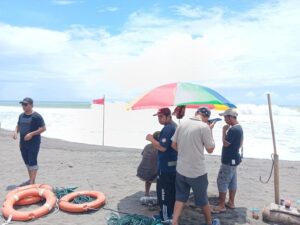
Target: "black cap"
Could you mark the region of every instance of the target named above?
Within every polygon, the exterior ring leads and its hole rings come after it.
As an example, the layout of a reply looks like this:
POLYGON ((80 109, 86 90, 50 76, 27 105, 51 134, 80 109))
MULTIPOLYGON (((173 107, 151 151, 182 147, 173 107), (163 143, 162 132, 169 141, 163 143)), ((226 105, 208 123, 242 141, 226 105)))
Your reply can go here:
POLYGON ((197 114, 201 114, 200 113, 204 115, 205 116, 210 117, 211 113, 211 112, 208 108, 204 107, 199 108, 196 112, 197 114))
POLYGON ((21 101, 18 103, 23 104, 25 104, 23 103, 33 105, 33 100, 31 98, 27 97, 25 98, 21 101))
POLYGON ((168 108, 163 108, 159 109, 157 113, 152 116, 155 116, 161 115, 170 116, 171 114, 171 110, 168 108))

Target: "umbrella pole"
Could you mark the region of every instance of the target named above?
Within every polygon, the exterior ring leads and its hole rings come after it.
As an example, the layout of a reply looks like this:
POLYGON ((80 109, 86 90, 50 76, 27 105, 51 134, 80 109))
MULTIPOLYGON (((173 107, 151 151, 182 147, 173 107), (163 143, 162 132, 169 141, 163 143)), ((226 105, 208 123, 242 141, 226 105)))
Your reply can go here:
POLYGON ((270 120, 271 126, 273 143, 274 151, 274 181, 275 199, 275 203, 278 204, 279 204, 279 157, 277 153, 275 137, 275 134, 273 120, 271 104, 271 99, 270 94, 267 94, 269 111, 270 120))

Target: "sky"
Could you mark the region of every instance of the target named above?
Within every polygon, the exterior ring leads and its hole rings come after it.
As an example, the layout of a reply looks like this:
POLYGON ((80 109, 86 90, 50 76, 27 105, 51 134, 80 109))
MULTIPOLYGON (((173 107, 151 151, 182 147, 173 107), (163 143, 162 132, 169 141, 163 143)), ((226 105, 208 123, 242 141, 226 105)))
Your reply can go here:
POLYGON ((300 0, 222 0, 179 0, 112 0, 108 1, 96 0, 0 0, 0 100, 18 100, 28 95, 39 101, 88 101, 105 95, 109 100, 122 101, 131 101, 146 91, 163 84, 177 82, 190 82, 210 87, 217 91, 234 103, 264 104, 267 102, 266 93, 271 93, 273 103, 280 105, 300 105, 300 0))

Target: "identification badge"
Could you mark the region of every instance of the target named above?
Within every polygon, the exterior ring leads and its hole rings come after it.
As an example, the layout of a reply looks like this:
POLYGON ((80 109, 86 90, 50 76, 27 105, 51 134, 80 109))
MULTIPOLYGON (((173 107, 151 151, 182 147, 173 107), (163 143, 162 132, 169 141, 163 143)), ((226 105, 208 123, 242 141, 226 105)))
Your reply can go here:
POLYGON ((236 165, 236 163, 234 159, 232 161, 232 165, 236 165))

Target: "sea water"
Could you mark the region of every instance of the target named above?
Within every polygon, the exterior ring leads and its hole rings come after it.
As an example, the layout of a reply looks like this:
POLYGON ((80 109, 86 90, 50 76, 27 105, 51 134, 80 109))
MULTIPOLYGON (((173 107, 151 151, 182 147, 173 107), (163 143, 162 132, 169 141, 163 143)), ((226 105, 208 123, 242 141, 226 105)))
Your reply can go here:
MULTIPOLYGON (((79 103, 64 103, 44 102, 36 105, 34 110, 40 113, 44 118, 46 123, 47 131, 42 136, 61 139, 75 142, 100 145, 102 144, 103 128, 103 106, 95 105, 90 106, 90 104, 85 102, 79 103)), ((146 135, 162 129, 162 127, 153 115, 156 111, 156 109, 128 111, 125 103, 109 103, 105 105, 105 114, 104 145, 142 149, 147 143, 145 139, 146 135)), ((270 158, 273 151, 272 135, 268 108, 267 105, 256 105, 238 104, 238 110, 239 114, 238 119, 244 130, 244 157, 255 158, 270 158)), ((300 160, 300 113, 299 108, 281 107, 276 105, 272 107, 277 150, 280 159, 293 160, 300 160)), ((22 108, 15 102, 0 102, 0 116, 1 128, 12 130, 15 128, 19 114, 22 112, 22 108)), ((222 146, 222 128, 225 123, 224 119, 216 124, 213 130, 213 134, 216 144, 216 148, 213 154, 220 155, 222 146)), ((194 110, 187 110, 184 120, 193 116, 194 110)), ((212 118, 219 117, 217 111, 212 111, 212 118)), ((178 123, 181 122, 176 119, 173 120, 178 123)))

